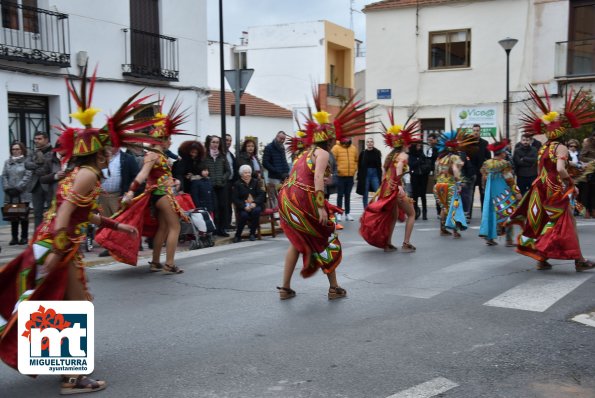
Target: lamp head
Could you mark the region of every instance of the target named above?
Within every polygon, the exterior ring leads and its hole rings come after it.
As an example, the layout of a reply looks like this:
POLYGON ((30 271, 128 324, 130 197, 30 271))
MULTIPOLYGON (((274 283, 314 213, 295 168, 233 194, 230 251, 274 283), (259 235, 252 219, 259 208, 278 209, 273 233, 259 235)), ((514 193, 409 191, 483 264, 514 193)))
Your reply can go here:
POLYGON ((498 42, 506 52, 510 52, 514 46, 515 46, 518 41, 519 40, 512 38, 508 37, 499 41, 498 42))

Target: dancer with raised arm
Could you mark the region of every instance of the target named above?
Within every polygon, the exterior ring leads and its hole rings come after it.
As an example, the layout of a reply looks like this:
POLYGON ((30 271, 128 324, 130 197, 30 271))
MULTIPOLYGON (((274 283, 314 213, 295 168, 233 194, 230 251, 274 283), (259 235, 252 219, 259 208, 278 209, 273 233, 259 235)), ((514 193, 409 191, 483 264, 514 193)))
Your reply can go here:
MULTIPOLYGON (((71 115, 85 127, 81 128, 62 127, 62 134, 58 141, 58 150, 70 160, 69 173, 60 181, 55 197, 40 226, 36 231, 31 245, 0 271, 0 357, 11 367, 17 368, 17 304, 24 300, 92 300, 87 288, 87 280, 81 255, 78 250, 85 237, 84 231, 90 222, 101 227, 119 231, 128 238, 136 236, 137 231, 134 227, 100 216, 97 210, 97 200, 101 187, 102 169, 107 167, 112 148, 129 143, 150 141, 150 137, 143 134, 125 133, 151 125, 155 120, 130 120, 134 115, 154 104, 143 104, 146 98, 137 99, 138 93, 125 102, 102 129, 91 127, 93 117, 99 110, 90 106, 96 74, 91 77, 88 92, 85 66, 79 92, 76 91, 72 81, 67 82, 69 90, 79 110, 71 115)), ((99 391, 106 387, 105 381, 94 380, 84 375, 70 375, 62 377, 61 394, 72 394, 99 391)))
POLYGON ((149 263, 151 272, 163 271, 169 274, 178 274, 184 271, 174 264, 180 229, 180 219, 189 220, 175 199, 173 188, 178 182, 172 175, 172 170, 164 151, 170 148, 172 135, 181 133, 179 126, 185 122, 186 117, 183 112, 179 112, 180 103, 174 102, 169 114, 165 115, 160 112, 156 116, 160 121, 156 123, 149 136, 158 142, 145 154, 143 167, 130 186, 129 190, 123 198, 124 210, 115 215, 115 220, 119 222, 125 222, 135 226, 140 231, 134 243, 124 239, 118 231, 104 231, 96 236, 96 241, 109 251, 111 255, 119 261, 132 265, 136 265, 138 260, 138 252, 141 236, 153 237, 153 246, 152 259, 149 263), (146 181, 145 192, 134 198, 134 192, 146 181), (166 246, 166 256, 165 263, 161 265, 160 258, 164 241, 166 246))

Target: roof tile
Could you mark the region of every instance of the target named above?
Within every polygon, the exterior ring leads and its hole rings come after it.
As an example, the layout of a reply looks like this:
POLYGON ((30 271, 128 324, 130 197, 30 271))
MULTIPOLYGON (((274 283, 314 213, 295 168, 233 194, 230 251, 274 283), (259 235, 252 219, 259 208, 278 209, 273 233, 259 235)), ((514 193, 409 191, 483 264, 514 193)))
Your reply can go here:
MULTIPOLYGON (((293 114, 292 111, 245 92, 242 96, 240 103, 245 104, 246 110, 246 116, 276 117, 281 118, 292 118, 293 114)), ((220 91, 210 90, 211 94, 208 99, 209 110, 209 114, 221 114, 220 109, 220 103, 221 99, 220 95, 220 91)), ((233 92, 225 91, 226 115, 231 115, 231 105, 235 103, 235 97, 233 92)))

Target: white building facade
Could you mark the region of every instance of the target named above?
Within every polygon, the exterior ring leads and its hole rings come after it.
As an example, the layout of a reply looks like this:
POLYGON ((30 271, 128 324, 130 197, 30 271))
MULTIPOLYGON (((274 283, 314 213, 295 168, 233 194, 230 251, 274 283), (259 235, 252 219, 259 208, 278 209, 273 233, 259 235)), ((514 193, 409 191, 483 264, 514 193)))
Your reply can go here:
POLYGON ((595 15, 595 2, 580 0, 441 0, 395 1, 388 0, 369 5, 365 8, 367 32, 365 98, 380 105, 376 113, 386 120, 385 108, 395 104, 397 118, 402 121, 415 110, 425 132, 448 130, 462 126, 469 127, 477 120, 483 126, 482 135, 505 134, 506 54, 498 41, 507 37, 514 38, 519 41, 510 53, 510 136, 515 142, 518 138, 518 119, 528 97, 525 90, 529 84, 547 87, 557 107, 562 105, 562 97, 569 88, 595 88, 595 59, 594 55, 595 19, 583 21, 585 15, 595 15), (585 31, 592 30, 592 36, 584 48, 579 45, 591 34, 585 31), (581 4, 592 8, 580 9, 581 4))
MULTIPOLYGON (((96 126, 103 123, 105 115, 113 113, 124 100, 144 87, 144 94, 156 94, 165 99, 165 112, 177 97, 188 114, 188 121, 183 127, 190 133, 200 137, 208 121, 206 41, 206 2, 190 0, 134 0, 130 1, 110 0, 99 1, 85 0, 17 0, 15 5, 2 3, 2 25, 0 32, 0 123, 4 126, 0 148, 0 163, 8 157, 9 142, 16 140, 23 141, 29 148, 33 147, 32 137, 36 131, 51 132, 52 142, 56 138, 54 126, 62 122, 76 124, 67 116, 76 109, 67 92, 64 77, 78 77, 82 66, 88 60, 90 72, 97 64, 98 70, 93 105, 103 111, 95 119, 96 126)), ((174 141, 174 149, 178 142, 188 138, 177 137, 174 141)))

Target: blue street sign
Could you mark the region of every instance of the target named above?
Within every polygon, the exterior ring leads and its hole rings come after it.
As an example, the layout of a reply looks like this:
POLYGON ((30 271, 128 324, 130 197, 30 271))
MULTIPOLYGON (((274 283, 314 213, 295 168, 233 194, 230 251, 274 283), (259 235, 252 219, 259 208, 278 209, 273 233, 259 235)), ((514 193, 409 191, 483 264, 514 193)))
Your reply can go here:
POLYGON ((391 89, 377 89, 377 99, 391 99, 391 89))

